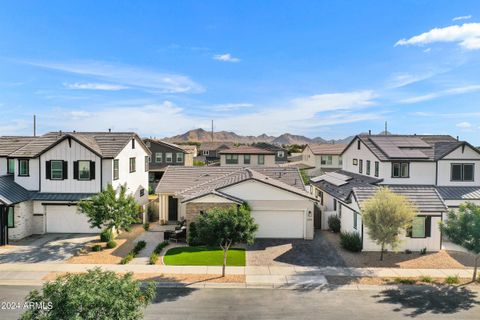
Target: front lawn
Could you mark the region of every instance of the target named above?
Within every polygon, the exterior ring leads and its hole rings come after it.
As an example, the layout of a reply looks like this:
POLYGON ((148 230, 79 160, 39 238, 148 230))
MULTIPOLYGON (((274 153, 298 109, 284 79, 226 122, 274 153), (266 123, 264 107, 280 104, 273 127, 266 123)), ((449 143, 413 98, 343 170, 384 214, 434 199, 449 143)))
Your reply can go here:
MULTIPOLYGON (((164 261, 165 265, 190 266, 223 266, 223 252, 220 248, 200 247, 176 247, 167 251, 164 257, 164 261)), ((227 262, 227 266, 245 266, 245 249, 233 248, 228 251, 227 262)))

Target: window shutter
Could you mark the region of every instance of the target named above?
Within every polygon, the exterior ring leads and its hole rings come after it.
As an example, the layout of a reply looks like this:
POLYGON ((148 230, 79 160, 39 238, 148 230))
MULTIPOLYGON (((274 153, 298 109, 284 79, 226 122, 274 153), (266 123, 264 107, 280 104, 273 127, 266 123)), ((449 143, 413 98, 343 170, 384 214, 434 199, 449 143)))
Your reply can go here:
POLYGON ((63 179, 68 179, 68 163, 67 161, 63 161, 63 179))
POLYGON ((425 223, 425 237, 431 237, 431 218, 429 215, 427 218, 426 216, 425 223))
POLYGON ((50 180, 51 178, 51 161, 46 161, 46 179, 50 180))
POLYGON ((74 161, 73 163, 74 165, 73 178, 77 180, 78 180, 79 176, 78 175, 79 168, 78 163, 78 161, 74 161))
POLYGON ((95 178, 95 161, 90 161, 90 180, 94 180, 95 178))

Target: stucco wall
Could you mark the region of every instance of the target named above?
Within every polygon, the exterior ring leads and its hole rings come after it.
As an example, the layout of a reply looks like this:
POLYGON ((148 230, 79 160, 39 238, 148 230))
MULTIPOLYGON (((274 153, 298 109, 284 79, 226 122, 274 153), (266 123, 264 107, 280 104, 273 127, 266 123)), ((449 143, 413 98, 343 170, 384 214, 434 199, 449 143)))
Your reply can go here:
POLYGON ((253 155, 253 153, 250 157, 250 164, 244 164, 244 155, 240 154, 238 156, 238 163, 236 164, 227 164, 226 161, 226 155, 221 153, 220 158, 220 165, 223 166, 264 166, 271 167, 275 166, 275 155, 264 155, 264 163, 263 165, 258 163, 258 155, 253 155))

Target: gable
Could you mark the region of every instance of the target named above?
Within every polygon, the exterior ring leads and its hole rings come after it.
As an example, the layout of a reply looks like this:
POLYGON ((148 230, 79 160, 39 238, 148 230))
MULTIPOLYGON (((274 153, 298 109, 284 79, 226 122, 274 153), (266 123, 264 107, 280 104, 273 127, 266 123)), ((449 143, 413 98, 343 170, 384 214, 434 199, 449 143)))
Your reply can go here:
POLYGON ((480 153, 479 151, 468 144, 463 144, 450 152, 446 155, 441 158, 442 160, 457 159, 455 160, 461 159, 480 160, 480 153))
POLYGON ((247 202, 253 200, 304 200, 307 198, 302 196, 286 190, 255 180, 247 180, 221 189, 221 192, 243 200, 247 202))

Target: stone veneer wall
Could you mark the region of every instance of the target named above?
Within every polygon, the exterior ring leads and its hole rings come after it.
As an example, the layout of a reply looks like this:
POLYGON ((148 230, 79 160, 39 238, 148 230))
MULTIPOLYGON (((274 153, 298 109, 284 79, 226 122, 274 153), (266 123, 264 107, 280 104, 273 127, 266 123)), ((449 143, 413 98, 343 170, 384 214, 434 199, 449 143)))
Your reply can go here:
POLYGON ((15 205, 14 210, 14 228, 9 228, 8 232, 9 236, 9 239, 14 240, 18 240, 26 237, 32 234, 33 214, 33 204, 31 201, 27 201, 15 205))
POLYGON ((235 203, 196 203, 190 202, 192 203, 187 203, 186 207, 186 211, 187 229, 190 222, 194 221, 196 217, 200 214, 201 211, 207 211, 214 208, 223 208, 227 209, 231 207, 235 203))

